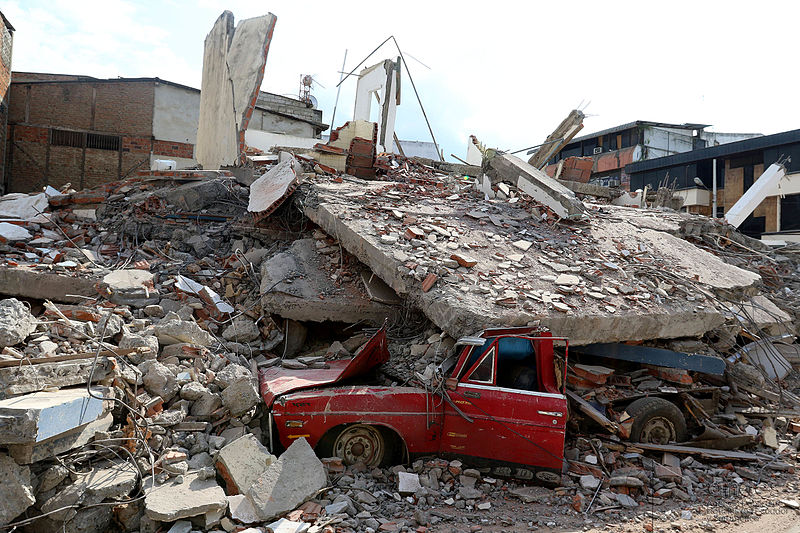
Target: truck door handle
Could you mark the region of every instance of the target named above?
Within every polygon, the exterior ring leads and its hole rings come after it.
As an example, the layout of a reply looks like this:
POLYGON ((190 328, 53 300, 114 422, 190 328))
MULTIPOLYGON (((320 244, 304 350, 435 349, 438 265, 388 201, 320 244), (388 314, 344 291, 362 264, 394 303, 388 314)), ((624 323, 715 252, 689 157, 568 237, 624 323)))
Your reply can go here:
POLYGON ((465 391, 463 396, 470 398, 475 398, 477 399, 481 398, 481 394, 478 392, 469 391, 465 391))

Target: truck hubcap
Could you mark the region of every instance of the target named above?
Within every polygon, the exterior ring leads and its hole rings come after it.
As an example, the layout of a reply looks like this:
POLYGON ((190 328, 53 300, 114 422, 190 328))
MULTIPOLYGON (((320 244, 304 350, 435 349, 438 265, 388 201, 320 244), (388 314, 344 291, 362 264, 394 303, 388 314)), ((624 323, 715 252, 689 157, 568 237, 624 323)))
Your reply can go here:
POLYGON ((657 444, 665 444, 676 441, 676 433, 673 424, 665 418, 661 417, 655 417, 647 422, 642 429, 641 435, 639 440, 644 443, 657 444))
POLYGON ((384 441, 380 432, 371 426, 358 424, 347 428, 338 435, 334 443, 333 449, 334 455, 341 458, 345 464, 353 464, 361 462, 370 467, 377 466, 382 462, 384 453, 384 441))

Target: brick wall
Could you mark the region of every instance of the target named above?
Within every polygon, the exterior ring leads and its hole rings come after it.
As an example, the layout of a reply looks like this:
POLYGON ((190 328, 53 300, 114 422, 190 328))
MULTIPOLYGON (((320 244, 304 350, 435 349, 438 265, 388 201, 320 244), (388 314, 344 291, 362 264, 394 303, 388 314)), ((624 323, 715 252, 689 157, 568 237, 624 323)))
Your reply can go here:
POLYGON ((2 34, 0 34, 0 192, 2 192, 2 186, 5 167, 5 147, 7 143, 7 129, 9 100, 9 89, 11 78, 11 67, 13 43, 13 35, 5 24, 0 24, 2 28, 2 34))
POLYGON ((194 145, 190 144, 171 141, 154 140, 152 150, 154 155, 170 157, 176 157, 189 159, 193 158, 194 145))
MULTIPOLYGON (((126 175, 132 170, 147 168, 153 146, 152 130, 153 126, 154 81, 83 80, 54 82, 12 82, 10 92, 12 103, 9 122, 13 125, 14 135, 6 144, 8 151, 14 151, 12 164, 4 179, 9 191, 26 192, 37 190, 46 184, 56 187, 69 183, 75 188, 93 187, 126 175), (104 150, 80 147, 50 145, 50 128, 73 130, 85 133, 96 133, 121 137, 120 150, 104 150)), ((163 150, 177 154, 192 153, 192 145, 172 146, 179 143, 167 143, 163 150)))

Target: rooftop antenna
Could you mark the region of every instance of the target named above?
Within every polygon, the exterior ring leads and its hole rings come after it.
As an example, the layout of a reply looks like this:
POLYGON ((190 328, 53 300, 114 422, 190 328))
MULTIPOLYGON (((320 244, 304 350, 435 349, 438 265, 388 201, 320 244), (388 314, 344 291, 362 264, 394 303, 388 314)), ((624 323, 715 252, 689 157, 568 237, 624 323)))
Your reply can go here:
POLYGON ((298 99, 310 107, 315 107, 317 104, 316 98, 311 95, 311 90, 313 89, 313 85, 316 84, 324 88, 326 87, 323 85, 311 75, 304 75, 300 74, 300 86, 298 99))

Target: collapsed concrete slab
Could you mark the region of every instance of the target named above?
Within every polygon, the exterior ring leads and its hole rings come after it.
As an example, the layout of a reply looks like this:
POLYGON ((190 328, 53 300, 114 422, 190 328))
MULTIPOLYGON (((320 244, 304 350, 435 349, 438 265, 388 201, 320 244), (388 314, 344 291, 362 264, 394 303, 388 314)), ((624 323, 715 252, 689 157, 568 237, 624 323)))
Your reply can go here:
POLYGON ((70 389, 51 392, 38 392, 0 401, 0 444, 21 444, 39 442, 74 429, 97 419, 104 411, 104 402, 101 398, 108 396, 109 391, 101 387, 94 387, 91 396, 86 389, 70 389))
MULTIPOLYGON (((538 320, 556 335, 565 336, 576 344, 699 336, 725 322, 726 309, 712 298, 715 290, 742 297, 752 295, 761 276, 725 263, 719 258, 668 232, 679 232, 680 222, 659 220, 665 213, 642 216, 630 208, 623 211, 632 214, 628 219, 616 210, 613 218, 590 212, 585 226, 554 226, 541 220, 541 209, 530 203, 485 203, 480 193, 456 189, 453 184, 440 188, 385 182, 317 182, 304 185, 306 214, 394 289, 422 310, 435 324, 454 337, 472 334, 489 326, 522 325, 538 320), (460 266, 453 254, 470 255, 476 264, 470 267, 460 266)), ((689 215, 672 214, 676 221, 689 215)))
POLYGON ((561 218, 581 216, 585 211, 585 207, 572 191, 554 179, 549 177, 546 173, 514 156, 496 154, 489 159, 487 172, 493 181, 508 181, 533 198, 551 209, 561 218))
POLYGON ((211 512, 224 512, 227 508, 227 501, 225 493, 214 479, 202 479, 196 474, 187 474, 182 483, 176 482, 167 482, 162 485, 153 486, 153 477, 147 479, 144 487, 145 495, 145 512, 152 520, 168 522, 205 514, 211 512))
POLYGON ((36 501, 31 484, 30 471, 28 467, 18 465, 12 458, 4 454, 0 454, 0 502, 0 526, 6 525, 14 518, 22 513, 36 501))
POLYGON ((219 473, 225 481, 228 495, 244 494, 267 467, 277 459, 257 440, 254 435, 248 434, 226 445, 220 450, 216 464, 219 473))
POLYGON ((293 442, 277 461, 269 465, 248 490, 246 496, 253 504, 262 520, 270 520, 297 507, 309 499, 313 498, 328 482, 324 467, 305 438, 301 437, 293 442))
POLYGON ((275 255, 261 264, 261 282, 262 304, 264 310, 289 319, 316 322, 332 321, 353 323, 361 321, 374 325, 381 325, 386 318, 393 316, 396 311, 394 307, 372 300, 359 280, 334 282, 326 267, 339 267, 338 250, 334 261, 325 254, 320 254, 315 243, 315 239, 302 239, 296 241, 284 252, 275 255))
POLYGON ((263 16, 243 20, 234 28, 234 15, 229 11, 224 11, 217 20, 205 40, 199 122, 196 147, 196 159, 206 169, 217 169, 224 165, 235 166, 244 163, 243 157, 245 141, 244 135, 253 112, 263 78, 268 53, 277 17, 271 13, 263 16))

